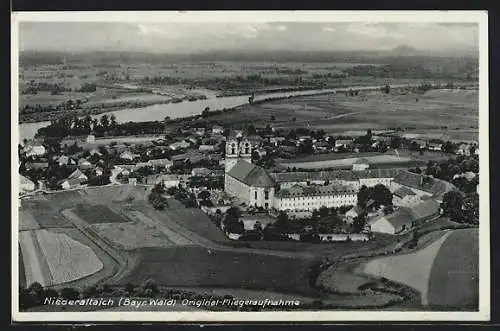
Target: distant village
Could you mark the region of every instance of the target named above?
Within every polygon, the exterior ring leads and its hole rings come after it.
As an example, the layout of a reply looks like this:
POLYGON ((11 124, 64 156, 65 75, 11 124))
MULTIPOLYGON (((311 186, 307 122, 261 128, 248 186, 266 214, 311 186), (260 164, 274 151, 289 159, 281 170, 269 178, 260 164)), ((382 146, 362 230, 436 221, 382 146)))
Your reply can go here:
POLYGON ((67 139, 51 139, 24 141, 18 147, 19 156, 20 196, 26 197, 41 192, 46 194, 67 190, 77 190, 90 186, 119 185, 142 185, 151 188, 150 202, 157 209, 168 208, 168 197, 177 199, 188 208, 201 208, 231 240, 368 241, 376 233, 403 234, 421 224, 445 215, 461 222, 478 224, 477 195, 479 191, 479 147, 477 143, 456 143, 439 140, 407 139, 394 130, 374 134, 369 129, 363 137, 331 136, 320 130, 284 130, 271 127, 236 130, 218 125, 208 127, 196 127, 181 129, 152 137, 110 137, 98 138, 93 134, 67 139), (418 154, 437 153, 447 156, 439 161, 430 160, 422 167, 373 164, 366 153, 397 153, 405 149, 418 154), (306 169, 281 165, 298 156, 332 154, 338 159, 344 154, 351 162, 336 168, 306 169))

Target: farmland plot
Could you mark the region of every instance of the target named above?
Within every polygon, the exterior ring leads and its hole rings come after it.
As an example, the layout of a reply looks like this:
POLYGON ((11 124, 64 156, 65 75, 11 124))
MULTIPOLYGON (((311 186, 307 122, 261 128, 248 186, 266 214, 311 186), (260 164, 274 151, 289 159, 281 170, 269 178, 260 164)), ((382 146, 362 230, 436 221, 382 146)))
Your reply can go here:
POLYGON ((35 239, 31 231, 23 231, 19 233, 19 239, 20 249, 22 256, 22 262, 24 265, 25 280, 27 285, 30 286, 32 283, 37 282, 43 286, 47 285, 50 281, 50 276, 43 272, 43 268, 41 260, 36 248, 35 239))
POLYGON ((35 234, 44 257, 48 264, 53 284, 57 284, 69 282, 95 273, 99 271, 103 268, 103 264, 90 247, 84 245, 64 234, 60 233, 53 233, 46 230, 40 230, 35 234))
POLYGON ((380 258, 370 261, 363 266, 363 273, 378 277, 383 277, 412 287, 416 289, 421 293, 422 305, 429 305, 429 282, 434 261, 441 247, 446 240, 452 233, 452 231, 447 231, 437 240, 423 249, 413 253, 380 258))
POLYGON ((19 209, 19 231, 30 230, 36 230, 40 228, 40 226, 36 220, 33 216, 33 214, 27 210, 25 210, 21 209, 20 211, 19 209))
POLYGON ((115 244, 119 249, 131 250, 139 248, 152 247, 167 247, 174 244, 168 237, 164 235, 160 229, 155 225, 137 221, 124 223, 108 223, 94 224, 89 226, 102 237, 115 244))
POLYGON ((430 275, 429 284, 429 294, 428 299, 430 305, 437 305, 449 307, 464 306, 476 309, 478 308, 479 289, 479 255, 479 246, 478 248, 479 235, 477 229, 464 229, 454 231, 448 238, 441 247, 434 261, 430 275))
POLYGON ((106 206, 102 205, 93 205, 83 204, 79 203, 81 204, 77 204, 74 210, 77 214, 89 224, 110 223, 121 223, 129 221, 122 216, 114 212, 106 206))

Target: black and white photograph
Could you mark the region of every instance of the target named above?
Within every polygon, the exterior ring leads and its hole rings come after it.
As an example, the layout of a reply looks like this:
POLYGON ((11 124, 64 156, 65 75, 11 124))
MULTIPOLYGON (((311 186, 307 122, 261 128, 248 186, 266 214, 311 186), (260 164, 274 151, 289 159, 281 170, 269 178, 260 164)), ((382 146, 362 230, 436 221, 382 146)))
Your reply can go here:
POLYGON ((488 52, 487 13, 479 11, 374 12, 302 11, 160 12, 13 12, 12 17, 12 239, 12 314, 14 321, 230 321, 489 320, 489 219, 488 52))

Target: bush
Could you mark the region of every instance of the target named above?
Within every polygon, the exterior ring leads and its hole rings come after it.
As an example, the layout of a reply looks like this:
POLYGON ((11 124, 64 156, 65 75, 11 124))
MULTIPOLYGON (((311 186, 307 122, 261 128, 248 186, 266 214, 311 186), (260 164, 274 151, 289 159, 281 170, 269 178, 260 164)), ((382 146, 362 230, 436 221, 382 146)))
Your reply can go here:
POLYGON ((314 300, 312 303, 312 304, 311 308, 314 309, 319 309, 323 308, 324 305, 322 300, 314 300))
POLYGON ((79 297, 80 293, 77 289, 69 287, 68 287, 61 289, 60 294, 61 297, 68 300, 77 300, 79 297))

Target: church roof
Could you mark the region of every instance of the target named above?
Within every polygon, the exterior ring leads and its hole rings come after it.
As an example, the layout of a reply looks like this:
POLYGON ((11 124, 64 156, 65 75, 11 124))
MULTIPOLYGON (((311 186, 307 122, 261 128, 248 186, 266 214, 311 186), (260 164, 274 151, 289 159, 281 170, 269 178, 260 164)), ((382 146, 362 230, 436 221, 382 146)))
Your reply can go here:
POLYGON ((249 186, 260 187, 271 187, 275 185, 273 178, 262 168, 256 165, 247 162, 243 160, 238 160, 236 164, 232 167, 228 174, 230 176, 244 183, 249 186))

